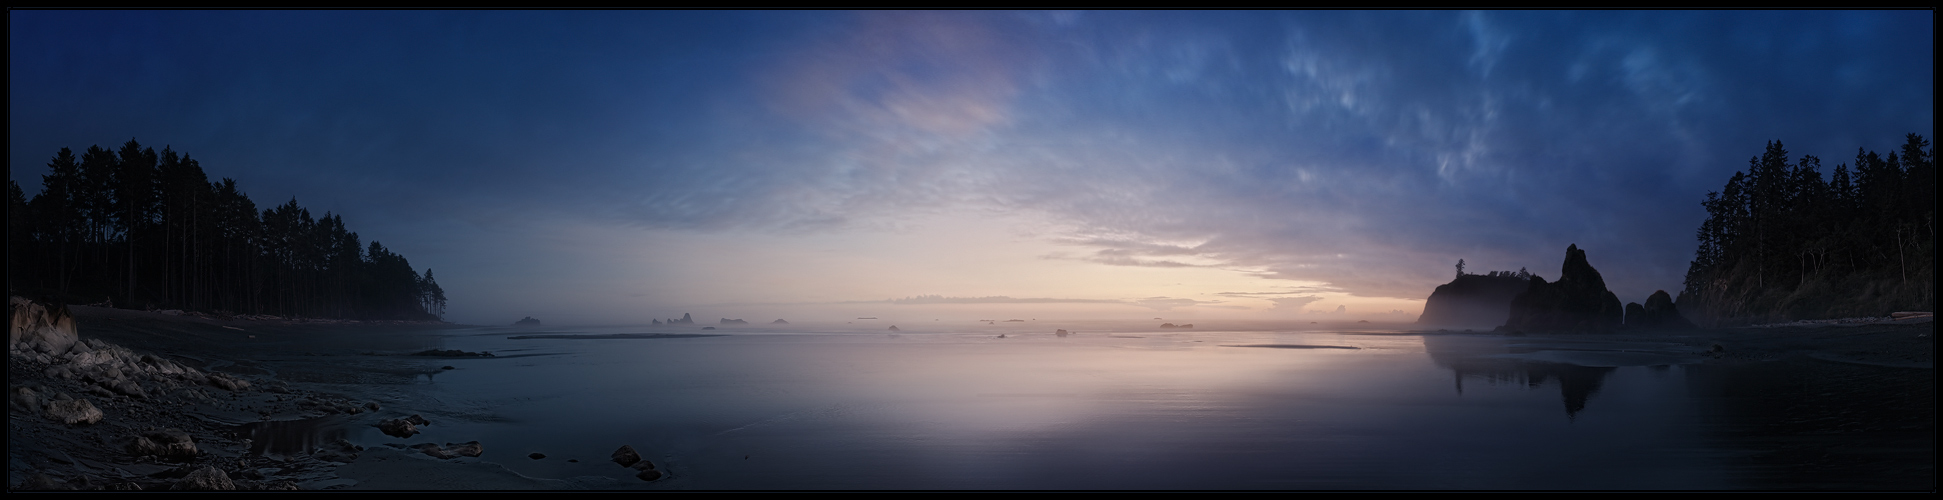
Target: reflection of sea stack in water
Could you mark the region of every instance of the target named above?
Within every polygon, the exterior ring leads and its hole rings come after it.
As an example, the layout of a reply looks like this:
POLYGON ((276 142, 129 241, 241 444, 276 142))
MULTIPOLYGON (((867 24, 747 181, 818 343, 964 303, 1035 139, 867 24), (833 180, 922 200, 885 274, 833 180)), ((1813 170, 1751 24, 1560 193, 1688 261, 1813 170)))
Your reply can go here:
POLYGON ((895 331, 901 331, 897 326, 893 325, 888 328, 889 331, 897 332, 895 331))
POLYGON ((538 326, 542 323, 538 320, 529 316, 515 322, 513 326, 538 326))
POLYGON ((785 325, 789 324, 789 323, 782 319, 778 319, 774 321, 770 324, 778 324, 785 325))
POLYGON ((1508 320, 1499 330, 1512 332, 1535 331, 1606 331, 1620 327, 1624 312, 1616 296, 1607 289, 1600 273, 1589 264, 1585 252, 1571 244, 1562 267, 1559 281, 1550 284, 1540 277, 1532 276, 1525 291, 1512 300, 1508 320))
POLYGON ((669 319, 666 323, 670 325, 677 324, 695 324, 692 318, 689 313, 684 313, 683 317, 679 320, 675 319, 669 319))
POLYGON ((739 324, 748 324, 748 322, 744 320, 740 319, 734 319, 722 318, 719 323, 724 325, 739 324))

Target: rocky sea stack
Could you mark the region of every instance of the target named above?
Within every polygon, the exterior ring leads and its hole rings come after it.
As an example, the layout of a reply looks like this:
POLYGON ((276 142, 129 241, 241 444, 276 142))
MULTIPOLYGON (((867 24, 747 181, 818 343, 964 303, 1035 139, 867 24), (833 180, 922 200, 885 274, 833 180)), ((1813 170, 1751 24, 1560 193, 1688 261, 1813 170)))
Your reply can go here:
POLYGON ((1589 264, 1585 252, 1574 245, 1568 247, 1558 282, 1547 283, 1542 277, 1532 276, 1525 291, 1511 301, 1508 320, 1498 330, 1509 332, 1568 331, 1610 331, 1622 326, 1624 311, 1616 295, 1608 290, 1600 273, 1589 264))
POLYGON ((1691 329, 1697 327, 1679 313, 1671 296, 1665 290, 1658 290, 1649 296, 1644 306, 1638 303, 1629 303, 1626 307, 1625 326, 1630 329, 1691 329))
POLYGON ((1463 274, 1447 284, 1438 286, 1426 301, 1423 312, 1417 322, 1421 325, 1483 326, 1487 327, 1500 325, 1506 322, 1513 299, 1528 289, 1531 276, 1520 277, 1515 274, 1500 274, 1494 273, 1489 275, 1463 274))

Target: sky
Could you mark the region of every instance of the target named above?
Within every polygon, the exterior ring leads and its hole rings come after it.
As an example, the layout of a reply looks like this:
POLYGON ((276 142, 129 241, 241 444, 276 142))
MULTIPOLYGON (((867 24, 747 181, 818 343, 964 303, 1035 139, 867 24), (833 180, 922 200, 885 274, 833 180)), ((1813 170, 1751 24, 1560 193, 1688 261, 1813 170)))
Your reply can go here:
POLYGON ((9 175, 31 198, 56 151, 137 142, 193 155, 213 179, 232 178, 264 209, 294 198, 314 214, 340 214, 350 229, 432 270, 449 297, 448 321, 498 325, 531 315, 553 324, 622 324, 669 318, 836 321, 859 316, 906 319, 1414 320, 1434 286, 1450 281, 1461 258, 1470 272, 1524 269, 1555 280, 1567 245, 1578 244, 1622 301, 1641 302, 1655 290, 1679 291, 1704 213, 1699 202, 1774 140, 1833 169, 1863 148, 1888 153, 1910 132, 1934 138, 1934 15, 1932 11, 701 12, 696 11, 9 11, 9 175))

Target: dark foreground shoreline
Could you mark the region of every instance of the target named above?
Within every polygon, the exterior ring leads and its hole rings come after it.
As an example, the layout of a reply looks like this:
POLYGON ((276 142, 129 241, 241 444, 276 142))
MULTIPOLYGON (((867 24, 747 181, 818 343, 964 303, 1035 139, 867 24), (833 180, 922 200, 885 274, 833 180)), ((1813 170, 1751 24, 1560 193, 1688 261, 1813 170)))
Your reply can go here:
MULTIPOLYGON (((121 393, 88 376, 62 377, 57 367, 14 352, 9 359, 8 485, 11 490, 82 489, 155 490, 197 485, 195 475, 206 468, 221 471, 234 489, 299 489, 645 489, 652 483, 597 476, 545 480, 518 475, 493 461, 526 459, 519 450, 490 449, 484 457, 436 459, 409 448, 357 445, 325 439, 268 447, 268 439, 251 439, 251 432, 269 432, 281 423, 332 419, 343 425, 365 425, 424 412, 438 426, 437 403, 414 400, 411 391, 396 390, 444 372, 446 360, 410 356, 440 346, 440 332, 459 326, 438 324, 334 324, 268 320, 229 320, 74 306, 81 339, 164 362, 247 383, 229 388, 165 377, 139 380, 143 395, 121 393), (99 422, 71 425, 50 419, 41 409, 47 400, 86 399, 102 414, 99 422), (130 444, 142 436, 164 436, 173 428, 193 442, 195 455, 142 454, 130 444), (22 387, 34 392, 40 404, 23 404, 18 396, 22 387)), ((1771 451, 1752 459, 1786 478, 1776 489, 1934 489, 1935 480, 1934 323, 1908 325, 1808 326, 1593 335, 1528 335, 1518 341, 1597 352, 1614 343, 1653 342, 1697 359, 1694 369, 1714 374, 1693 389, 1725 402, 1712 408, 1724 418, 1748 422, 1721 438, 1749 442, 1771 451), (1771 388, 1740 395, 1747 388, 1771 388)))

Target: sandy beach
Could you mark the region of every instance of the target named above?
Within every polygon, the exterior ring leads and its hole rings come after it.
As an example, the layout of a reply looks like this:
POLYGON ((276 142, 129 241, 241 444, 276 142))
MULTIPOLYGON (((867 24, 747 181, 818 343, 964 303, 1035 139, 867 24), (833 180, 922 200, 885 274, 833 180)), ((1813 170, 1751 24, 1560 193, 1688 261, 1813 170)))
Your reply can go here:
MULTIPOLYGON (((421 415, 435 428, 445 419, 486 411, 426 396, 422 388, 470 352, 431 357, 413 354, 445 348, 439 334, 458 326, 435 324, 336 323, 211 318, 91 307, 71 307, 81 336, 89 351, 117 353, 131 373, 107 377, 79 366, 87 359, 39 359, 16 348, 9 359, 8 481, 13 490, 149 490, 215 488, 247 490, 375 489, 382 490, 654 489, 665 484, 637 479, 634 470, 614 465, 606 456, 546 457, 579 462, 593 473, 553 478, 528 477, 501 465, 510 460, 530 460, 527 450, 508 450, 482 441, 483 455, 440 458, 412 437, 360 444, 285 426, 324 420, 342 426, 375 426, 386 420, 421 415), (85 400, 100 413, 93 422, 65 423, 48 411, 51 402, 85 400), (114 382, 130 379, 138 389, 114 382)), ((1761 379, 1698 391, 1734 391, 1736 387, 1811 386, 1814 397, 1775 402, 1753 393, 1722 407, 1722 413, 1749 422, 1741 439, 1783 441, 1773 459, 1777 469, 1813 471, 1799 486, 1810 489, 1852 489, 1851 477, 1896 490, 1934 488, 1934 323, 1920 322, 1766 327, 1604 335, 1533 335, 1516 339, 1523 349, 1568 358, 1552 361, 1599 366, 1601 357, 1647 355, 1761 379), (1886 448, 1902 450, 1859 458, 1828 457, 1829 453, 1867 453, 1886 448), (1927 446, 1929 463, 1907 463, 1906 457, 1927 446), (1907 397, 1881 398, 1885 390, 1907 397)), ((464 443, 433 442, 434 447, 449 451, 464 443)))

